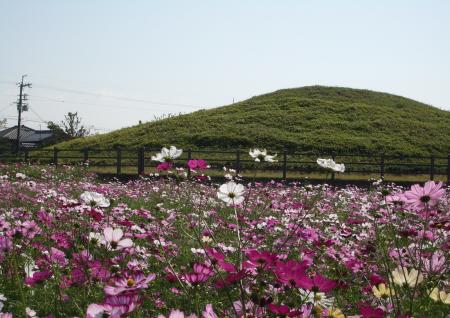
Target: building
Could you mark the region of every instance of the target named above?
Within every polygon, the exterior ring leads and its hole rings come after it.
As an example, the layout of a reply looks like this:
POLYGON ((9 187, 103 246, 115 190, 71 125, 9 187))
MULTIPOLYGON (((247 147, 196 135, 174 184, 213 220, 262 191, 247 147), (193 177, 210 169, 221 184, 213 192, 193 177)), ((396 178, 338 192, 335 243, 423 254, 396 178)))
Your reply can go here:
MULTIPOLYGON (((53 136, 53 132, 50 130, 35 130, 29 127, 22 125, 20 131, 20 146, 23 148, 34 148, 42 145, 45 141, 49 141, 53 136)), ((0 131, 0 139, 5 139, 15 145, 17 138, 17 126, 13 126, 15 127, 8 128, 4 130, 0 131)))

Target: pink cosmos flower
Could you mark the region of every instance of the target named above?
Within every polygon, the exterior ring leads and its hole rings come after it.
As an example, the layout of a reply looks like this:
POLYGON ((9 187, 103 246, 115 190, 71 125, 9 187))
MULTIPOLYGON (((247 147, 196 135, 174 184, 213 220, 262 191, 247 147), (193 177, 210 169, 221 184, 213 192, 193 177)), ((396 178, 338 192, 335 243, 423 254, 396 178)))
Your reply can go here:
POLYGON ((13 317, 12 313, 0 313, 0 318, 13 318, 13 317))
POLYGON ((90 304, 87 309, 86 318, 102 318, 106 315, 110 318, 119 318, 133 311, 136 307, 136 305, 139 299, 138 295, 126 295, 122 296, 110 296, 105 300, 104 304, 90 304))
POLYGON ((172 168, 172 162, 163 162, 159 164, 158 164, 156 168, 157 172, 166 171, 172 168))
POLYGON ((300 279, 305 276, 305 270, 309 267, 305 261, 299 262, 292 260, 285 263, 278 262, 274 271, 277 277, 280 282, 287 285, 291 287, 300 287, 300 279))
POLYGON ((123 236, 123 231, 120 229, 113 229, 112 227, 108 227, 104 229, 104 240, 107 247, 112 249, 113 250, 120 250, 133 246, 133 244, 132 240, 128 238, 120 240, 123 236))
POLYGON ((52 273, 49 271, 45 270, 45 271, 34 272, 32 276, 30 277, 26 277, 25 280, 25 284, 32 286, 36 284, 44 281, 52 276, 52 273))
MULTIPOLYGON (((177 309, 176 310, 172 310, 169 315, 168 318, 196 318, 198 317, 194 314, 192 314, 188 316, 185 315, 184 312, 181 311, 177 309)), ((165 316, 161 315, 160 315, 156 318, 165 318, 165 316)))
POLYGON ((442 252, 438 251, 432 254, 431 260, 427 258, 423 259, 425 270, 428 272, 434 272, 439 273, 444 271, 445 269, 446 259, 442 252))
POLYGON ((5 236, 0 236, 0 253, 4 253, 7 252, 12 249, 13 245, 11 239, 5 236))
POLYGON ((195 263, 193 266, 193 272, 184 274, 181 278, 192 285, 198 285, 198 284, 206 281, 211 277, 214 275, 213 269, 203 264, 199 263, 195 263))
POLYGON ((94 261, 89 264, 89 266, 90 272, 93 279, 105 282, 106 281, 110 278, 111 274, 107 268, 102 265, 100 261, 94 261))
POLYGON ((359 306, 360 315, 361 314, 363 318, 383 318, 384 316, 384 311, 380 308, 375 308, 377 309, 372 308, 369 304, 364 303, 359 306))
POLYGON ((267 306, 269 310, 273 313, 278 315, 285 316, 290 312, 290 308, 286 305, 280 305, 270 304, 267 306))
POLYGON ((307 275, 302 275, 298 277, 296 281, 298 286, 305 289, 313 291, 329 292, 330 291, 337 286, 337 283, 333 280, 328 279, 322 276, 317 274, 312 279, 306 276, 307 275))
POLYGON ((187 164, 190 170, 206 170, 208 167, 205 160, 199 159, 192 159, 194 160, 189 160, 187 164))
POLYGON ((246 303, 245 304, 245 308, 243 308, 242 303, 241 301, 234 301, 233 306, 238 315, 239 318, 243 318, 245 313, 255 313, 255 317, 264 317, 263 308, 262 308, 250 301, 246 303))
POLYGON ((105 294, 109 295, 114 296, 118 295, 124 292, 133 292, 142 289, 148 288, 148 283, 156 278, 156 274, 151 274, 147 276, 140 274, 133 277, 124 277, 117 279, 114 283, 115 286, 106 286, 104 289, 105 294))
POLYGON ((242 270, 236 273, 231 273, 227 275, 224 279, 221 278, 217 280, 215 284, 216 288, 222 288, 230 285, 242 279, 246 276, 246 274, 244 270, 242 270))
POLYGON ((104 305, 108 309, 110 313, 110 317, 121 317, 128 314, 135 310, 139 300, 139 295, 119 295, 117 296, 108 296, 105 300, 104 305))
POLYGON ((225 261, 225 255, 219 252, 215 249, 206 247, 205 250, 210 258, 213 260, 211 260, 214 264, 218 264, 219 267, 226 271, 230 273, 236 273, 237 271, 236 267, 232 264, 228 262, 225 261))
POLYGON ((23 236, 27 238, 32 239, 38 234, 39 234, 41 230, 40 228, 35 221, 26 221, 21 224, 21 232, 23 236))
POLYGON ((218 317, 215 313, 213 309, 212 304, 207 304, 205 309, 202 313, 203 318, 218 318, 218 317))
POLYGON ((395 193, 397 194, 392 194, 387 196, 386 198, 386 202, 395 206, 403 206, 405 203, 406 199, 404 195, 400 193, 395 193))
POLYGON ((273 267, 273 266, 277 260, 277 256, 274 254, 267 252, 268 251, 259 252, 255 250, 252 250, 246 253, 248 260, 242 264, 244 268, 255 268, 259 267, 264 268, 269 268, 273 267))
POLYGON ((50 253, 50 259, 53 263, 57 263, 60 266, 64 266, 67 264, 67 260, 64 253, 62 251, 52 247, 50 253))
POLYGON ((107 308, 105 306, 97 304, 90 304, 87 309, 86 318, 102 318, 106 312, 107 310, 107 308))
POLYGON ((437 205, 439 198, 443 196, 446 190, 442 188, 443 182, 436 183, 433 181, 427 181, 423 187, 417 184, 413 185, 410 190, 404 193, 404 197, 406 198, 406 202, 411 208, 416 209, 421 209, 427 206, 431 207, 437 205))

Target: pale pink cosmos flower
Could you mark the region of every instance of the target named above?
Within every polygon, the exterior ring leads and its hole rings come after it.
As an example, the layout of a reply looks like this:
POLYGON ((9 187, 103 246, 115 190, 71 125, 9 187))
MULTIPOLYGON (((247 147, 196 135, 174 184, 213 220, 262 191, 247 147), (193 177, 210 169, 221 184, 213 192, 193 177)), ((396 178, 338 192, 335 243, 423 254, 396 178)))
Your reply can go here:
POLYGON ((90 304, 87 309, 86 318, 102 318, 107 311, 108 311, 106 307, 103 305, 96 304, 94 303, 95 304, 90 304))
POLYGON ((439 198, 443 196, 446 190, 442 188, 443 182, 436 183, 433 181, 429 181, 425 183, 424 187, 422 187, 418 184, 411 186, 411 190, 405 192, 404 197, 406 198, 406 202, 411 208, 416 209, 421 209, 427 207, 425 206, 432 207, 437 205, 439 198))
POLYGON ((446 259, 445 257, 441 251, 436 251, 438 252, 433 253, 431 259, 424 259, 424 266, 426 271, 429 272, 434 272, 439 273, 445 271, 446 259))
POLYGON ((104 242, 108 248, 110 248, 113 250, 120 250, 133 246, 133 244, 132 240, 128 238, 124 239, 120 239, 123 237, 123 231, 120 229, 113 229, 112 227, 108 227, 104 229, 104 242))
MULTIPOLYGON (((169 315, 168 318, 196 318, 198 317, 194 314, 192 314, 188 316, 185 315, 184 312, 181 311, 177 309, 176 310, 172 310, 169 315)), ((159 315, 158 318, 166 318, 165 316, 161 315, 159 315)))
POLYGON ((90 304, 87 309, 86 318, 102 318, 106 316, 106 315, 111 318, 119 318, 135 310, 137 303, 139 299, 138 295, 125 295, 121 296, 110 296, 105 300, 104 304, 90 304))
POLYGON ((218 317, 215 313, 213 309, 212 304, 207 304, 205 309, 202 313, 203 318, 218 318, 218 317))
POLYGON ((119 295, 123 292, 130 292, 142 289, 148 288, 148 283, 156 278, 156 274, 151 274, 146 277, 146 276, 140 274, 133 277, 126 277, 120 278, 114 282, 114 286, 106 286, 104 289, 105 294, 113 296, 119 295))

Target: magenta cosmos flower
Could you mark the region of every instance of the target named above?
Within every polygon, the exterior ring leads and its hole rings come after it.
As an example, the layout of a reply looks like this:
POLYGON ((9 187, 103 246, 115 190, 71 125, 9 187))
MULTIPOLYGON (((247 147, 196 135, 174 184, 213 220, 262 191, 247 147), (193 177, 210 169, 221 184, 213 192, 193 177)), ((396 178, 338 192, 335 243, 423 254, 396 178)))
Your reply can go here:
POLYGON ((293 260, 289 260, 289 261, 285 263, 281 262, 278 262, 274 271, 277 277, 278 281, 282 283, 291 287, 300 287, 301 280, 305 275, 305 271, 308 267, 308 264, 304 261, 298 262, 293 260))
POLYGON ((331 291, 333 288, 337 286, 336 282, 320 275, 315 275, 312 279, 308 277, 305 275, 301 275, 301 276, 297 278, 297 285, 302 288, 312 291, 317 292, 315 291, 327 292, 331 291))
POLYGON ((406 203, 412 208, 417 209, 421 209, 427 206, 431 207, 437 205, 439 198, 443 196, 446 190, 442 188, 442 182, 436 183, 433 181, 427 181, 423 187, 417 184, 413 185, 410 190, 405 192, 404 196, 406 199, 406 203))
POLYGON ((171 169, 172 167, 172 163, 170 162, 163 162, 159 164, 158 164, 156 168, 157 172, 166 171, 171 169))
POLYGON ((206 160, 198 159, 192 159, 194 160, 189 160, 187 163, 188 168, 195 171, 196 170, 206 170, 208 167, 205 161, 206 160))

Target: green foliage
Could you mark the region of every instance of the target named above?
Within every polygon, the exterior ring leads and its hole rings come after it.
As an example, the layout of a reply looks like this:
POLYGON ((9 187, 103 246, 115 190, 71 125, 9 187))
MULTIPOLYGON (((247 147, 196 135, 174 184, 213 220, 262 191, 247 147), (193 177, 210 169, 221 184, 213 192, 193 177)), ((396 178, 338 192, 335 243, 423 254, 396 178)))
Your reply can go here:
POLYGON ((58 148, 111 148, 118 145, 133 147, 145 146, 156 147, 173 144, 179 147, 222 149, 230 149, 256 147, 266 147, 273 150, 287 149, 301 151, 322 151, 376 153, 384 151, 388 154, 427 155, 431 153, 438 155, 445 155, 450 152, 450 113, 416 101, 398 96, 366 90, 332 87, 313 86, 307 87, 281 90, 271 93, 254 97, 232 105, 166 118, 96 136, 91 136, 59 144, 58 148))

